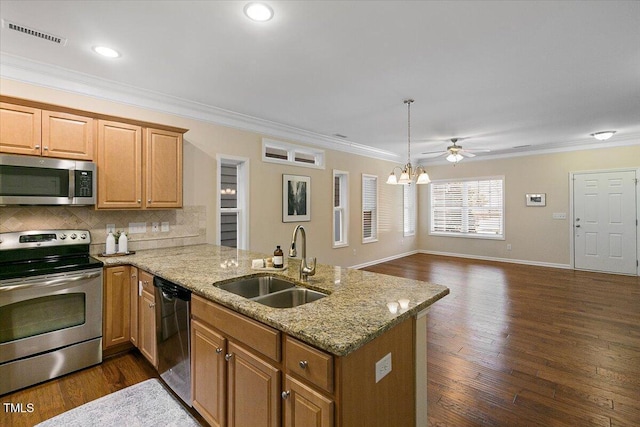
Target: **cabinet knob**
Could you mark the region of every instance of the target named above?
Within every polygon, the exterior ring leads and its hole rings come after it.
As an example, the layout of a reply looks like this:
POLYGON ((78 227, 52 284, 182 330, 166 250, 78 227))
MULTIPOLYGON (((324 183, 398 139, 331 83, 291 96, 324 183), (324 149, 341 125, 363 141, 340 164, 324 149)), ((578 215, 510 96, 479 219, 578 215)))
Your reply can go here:
POLYGON ((289 398, 291 393, 288 389, 287 391, 283 391, 281 394, 282 398, 283 399, 285 400, 289 398))
POLYGON ((304 370, 305 369, 308 367, 308 361, 304 360, 300 360, 302 361, 299 361, 299 364, 300 368, 304 370))
POLYGON ((35 145, 35 147, 34 148, 38 150, 40 149, 40 145, 35 145))
POLYGON ((233 356, 233 353, 227 353, 225 356, 225 360, 228 361, 230 361, 233 356))
POLYGON ((215 350, 217 354, 218 354, 222 353, 223 349, 221 348, 216 348, 216 350, 215 350))
POLYGON ((139 199, 138 198, 137 203, 141 203, 141 199, 139 199))
POLYGON ((153 303, 149 303, 149 308, 154 308, 155 306, 155 304, 153 303))
POLYGON ((48 146, 44 146, 43 148, 46 152, 48 150, 48 146))
POLYGON ((148 203, 152 203, 152 200, 150 199, 148 199, 148 203))

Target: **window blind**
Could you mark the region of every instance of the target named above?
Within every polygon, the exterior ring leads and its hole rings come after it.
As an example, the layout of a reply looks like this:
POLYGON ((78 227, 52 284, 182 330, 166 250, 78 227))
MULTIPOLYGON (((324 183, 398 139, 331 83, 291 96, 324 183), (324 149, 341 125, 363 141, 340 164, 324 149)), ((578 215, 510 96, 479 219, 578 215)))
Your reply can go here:
POLYGON ((416 185, 412 184, 403 186, 403 236, 410 236, 415 235, 416 227, 416 208, 415 204, 416 198, 416 185))
POLYGON ((430 204, 430 234, 456 235, 471 237, 504 238, 504 199, 503 195, 504 183, 504 178, 498 178, 461 180, 453 181, 440 181, 431 183, 430 204))
POLYGON ((377 188, 377 176, 367 175, 363 174, 362 181, 362 227, 363 243, 377 241, 378 227, 377 188))

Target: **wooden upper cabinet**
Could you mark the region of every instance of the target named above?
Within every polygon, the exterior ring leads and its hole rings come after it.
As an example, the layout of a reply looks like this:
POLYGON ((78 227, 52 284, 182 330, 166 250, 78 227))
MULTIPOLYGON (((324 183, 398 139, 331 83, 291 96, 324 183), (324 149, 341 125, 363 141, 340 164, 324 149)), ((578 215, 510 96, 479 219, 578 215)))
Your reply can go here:
POLYGON ((92 118, 71 114, 51 111, 7 103, 0 103, 0 151, 15 154, 40 155, 50 157, 89 161, 93 160, 94 148, 94 122, 92 118))
POLYGON ((6 103, 0 103, 0 152, 19 154, 40 155, 41 149, 41 111, 40 109, 6 103))
POLYGON ((94 120, 91 118, 70 114, 50 111, 42 111, 42 155, 47 156, 61 158, 83 160, 89 161, 93 160, 94 148, 94 120))
POLYGON ((142 207, 142 127, 118 122, 99 120, 98 125, 97 153, 98 175, 98 199, 97 208, 125 209, 142 207))
POLYGON ((150 128, 146 128, 144 142, 145 160, 144 164, 145 186, 145 207, 150 208, 177 208, 182 207, 182 155, 183 137, 180 133, 150 128))

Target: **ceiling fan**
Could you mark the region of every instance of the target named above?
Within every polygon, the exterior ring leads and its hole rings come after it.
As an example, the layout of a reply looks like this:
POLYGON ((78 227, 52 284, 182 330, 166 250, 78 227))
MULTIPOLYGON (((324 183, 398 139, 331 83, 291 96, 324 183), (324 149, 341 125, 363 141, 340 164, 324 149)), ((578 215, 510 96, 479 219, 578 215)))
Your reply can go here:
POLYGON ((457 145, 457 142, 461 139, 457 138, 451 138, 450 140, 453 145, 449 145, 445 151, 427 152, 420 154, 426 155, 427 158, 433 158, 443 156, 447 156, 446 159, 450 162, 457 163, 466 157, 476 157, 474 153, 485 152, 489 152, 489 149, 476 149, 470 150, 464 149, 461 145, 457 145))

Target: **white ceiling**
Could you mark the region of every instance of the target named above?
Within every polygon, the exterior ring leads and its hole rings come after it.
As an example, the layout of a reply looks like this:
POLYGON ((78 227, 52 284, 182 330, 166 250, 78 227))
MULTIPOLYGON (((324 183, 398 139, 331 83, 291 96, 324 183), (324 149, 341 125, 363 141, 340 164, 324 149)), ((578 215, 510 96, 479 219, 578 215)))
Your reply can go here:
POLYGON ((254 23, 243 16, 244 1, 0 1, 0 18, 69 39, 65 47, 3 28, 0 39, 1 76, 43 84, 42 80, 55 75, 56 79, 45 84, 88 93, 93 85, 120 89, 100 96, 136 104, 134 98, 117 94, 134 93, 181 106, 176 111, 208 111, 242 119, 236 123, 258 123, 276 136, 297 130, 308 141, 353 143, 375 148, 380 156, 405 160, 407 152, 407 110, 402 100, 412 97, 412 158, 419 159, 421 153, 446 148, 448 138, 464 136, 463 147, 492 149, 479 157, 599 146, 588 134, 613 128, 618 133, 603 145, 640 144, 640 1, 537 1, 533 2, 433 1, 268 1, 276 15, 267 23, 254 23), (120 51, 123 57, 107 61, 90 50, 96 44, 106 44, 120 51))

